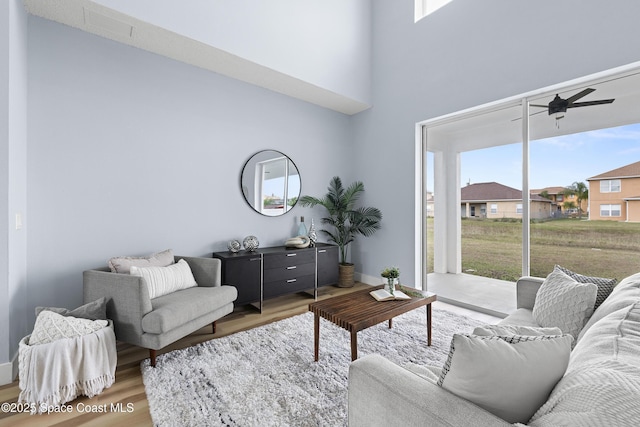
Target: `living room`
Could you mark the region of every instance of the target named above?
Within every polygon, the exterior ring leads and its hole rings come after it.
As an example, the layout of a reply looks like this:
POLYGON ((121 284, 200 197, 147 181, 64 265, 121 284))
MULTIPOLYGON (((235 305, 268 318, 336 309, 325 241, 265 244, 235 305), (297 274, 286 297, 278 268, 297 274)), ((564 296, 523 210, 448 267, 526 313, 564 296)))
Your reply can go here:
POLYGON ((0 378, 5 385, 15 378, 19 340, 33 329, 35 306, 78 307, 82 302, 82 271, 102 265, 112 256, 150 253, 170 247, 178 254, 204 256, 225 249, 228 241, 256 234, 262 247, 279 245, 294 233, 300 216, 319 219, 319 210, 298 206, 289 214, 275 218, 260 216, 247 207, 237 182, 242 165, 255 152, 268 148, 286 153, 300 169, 303 194, 322 195, 332 175, 347 181, 362 180, 367 188, 362 203, 380 208, 384 216, 382 230, 369 238, 354 242, 351 254, 359 278, 376 277, 386 265, 399 265, 404 282, 419 285, 421 268, 415 261, 416 207, 416 123, 439 116, 640 61, 635 44, 640 32, 636 22, 640 6, 631 0, 612 6, 598 1, 528 2, 456 0, 415 23, 413 0, 316 1, 303 7, 291 0, 256 6, 246 2, 217 2, 211 14, 175 6, 128 5, 115 0, 64 2, 100 10, 106 8, 171 32, 185 31, 184 38, 209 40, 213 47, 274 72, 287 83, 302 82, 303 91, 269 89, 230 77, 27 13, 23 1, 11 0, 0 7, 0 21, 7 30, 2 36, 0 142, 2 219, 0 259, 0 378), (349 107, 348 113, 338 111, 343 104, 349 107))

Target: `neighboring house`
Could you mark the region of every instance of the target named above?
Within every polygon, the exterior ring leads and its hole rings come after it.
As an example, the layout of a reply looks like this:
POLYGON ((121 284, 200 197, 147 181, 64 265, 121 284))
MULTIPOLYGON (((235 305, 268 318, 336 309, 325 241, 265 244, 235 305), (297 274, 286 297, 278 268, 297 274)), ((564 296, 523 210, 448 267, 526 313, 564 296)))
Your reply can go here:
POLYGON ((612 220, 617 221, 640 222, 640 161, 588 178, 589 188, 589 220, 612 220))
MULTIPOLYGON (((489 218, 522 218, 523 208, 522 191, 517 189, 494 182, 469 184, 461 189, 461 217, 489 218)), ((534 219, 547 218, 552 216, 552 201, 536 195, 530 195, 531 204, 530 217, 534 219)))
POLYGON ((427 217, 434 217, 434 196, 433 192, 427 191, 426 196, 426 203, 427 217))
MULTIPOLYGON (((552 204, 552 212, 559 214, 563 214, 568 213, 564 207, 565 202, 573 202, 577 208, 578 206, 577 195, 568 195, 564 194, 566 187, 558 186, 546 187, 541 189, 529 190, 532 196, 536 195, 537 196, 544 197, 540 195, 546 192, 546 193, 552 204)), ((588 206, 588 200, 581 200, 581 207, 583 212, 587 212, 588 206)))

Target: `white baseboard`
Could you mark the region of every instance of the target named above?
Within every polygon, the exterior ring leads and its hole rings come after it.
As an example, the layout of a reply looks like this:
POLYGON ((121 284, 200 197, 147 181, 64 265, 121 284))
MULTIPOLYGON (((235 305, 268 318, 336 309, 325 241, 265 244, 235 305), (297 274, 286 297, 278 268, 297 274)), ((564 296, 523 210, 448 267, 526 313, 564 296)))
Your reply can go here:
POLYGON ((371 276, 356 272, 355 271, 354 277, 355 281, 370 285, 375 286, 379 285, 383 283, 381 278, 376 276, 371 276))
POLYGON ((16 379, 18 372, 18 355, 16 354, 11 362, 0 364, 0 386, 12 383, 16 379))

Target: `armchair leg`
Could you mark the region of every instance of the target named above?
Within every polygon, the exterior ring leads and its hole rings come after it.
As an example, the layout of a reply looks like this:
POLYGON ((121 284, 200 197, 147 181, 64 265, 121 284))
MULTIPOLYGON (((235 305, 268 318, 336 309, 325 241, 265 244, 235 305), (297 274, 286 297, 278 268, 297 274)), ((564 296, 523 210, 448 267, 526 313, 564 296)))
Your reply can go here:
POLYGON ((212 333, 215 334, 216 330, 216 324, 215 320, 212 324, 212 333))
POLYGON ((150 356, 150 365, 153 367, 157 366, 156 365, 156 350, 152 349, 149 350, 150 356))

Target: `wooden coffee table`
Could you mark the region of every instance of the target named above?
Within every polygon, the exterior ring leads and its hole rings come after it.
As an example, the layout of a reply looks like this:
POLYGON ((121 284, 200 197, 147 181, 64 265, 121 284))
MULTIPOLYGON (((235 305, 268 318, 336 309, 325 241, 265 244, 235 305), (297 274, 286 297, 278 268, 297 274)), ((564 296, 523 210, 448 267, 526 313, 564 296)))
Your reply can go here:
POLYGON ((319 354, 320 318, 326 319, 350 332, 351 338, 351 357, 352 361, 357 359, 357 332, 382 322, 389 321, 389 328, 392 328, 392 318, 419 307, 426 306, 427 314, 427 329, 428 345, 431 346, 431 338, 432 316, 431 304, 437 299, 436 294, 412 288, 399 287, 403 291, 413 297, 409 300, 378 301, 369 294, 370 291, 383 288, 381 285, 311 303, 308 310, 314 313, 314 360, 318 362, 319 354))

